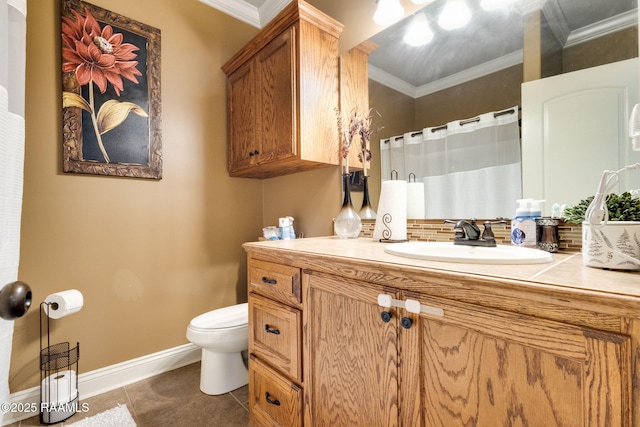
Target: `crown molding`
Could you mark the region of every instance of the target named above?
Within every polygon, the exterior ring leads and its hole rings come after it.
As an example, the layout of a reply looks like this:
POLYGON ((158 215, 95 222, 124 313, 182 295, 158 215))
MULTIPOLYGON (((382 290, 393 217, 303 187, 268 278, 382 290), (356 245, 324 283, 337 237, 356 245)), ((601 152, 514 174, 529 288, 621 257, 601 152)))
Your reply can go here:
POLYGON ((567 47, 574 45, 612 33, 638 25, 638 9, 634 9, 629 11, 612 17, 582 28, 576 30, 570 33, 564 46, 567 47))
POLYGON ((523 52, 521 50, 498 58, 449 76, 427 84, 418 87, 414 86, 371 65, 368 66, 369 78, 388 87, 413 98, 419 98, 459 84, 479 78, 518 64, 523 63, 523 52))
POLYGON ((290 0, 265 0, 261 6, 257 7, 245 1, 235 0, 199 0, 199 1, 224 13, 250 25, 260 29, 264 27, 269 22, 287 5, 292 1, 290 0))

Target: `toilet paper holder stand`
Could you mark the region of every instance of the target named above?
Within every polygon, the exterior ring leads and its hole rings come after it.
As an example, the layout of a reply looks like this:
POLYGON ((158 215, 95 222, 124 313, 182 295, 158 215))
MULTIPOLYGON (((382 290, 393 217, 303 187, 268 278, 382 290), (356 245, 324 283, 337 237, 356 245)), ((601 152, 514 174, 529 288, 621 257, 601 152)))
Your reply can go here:
POLYGON ((73 348, 69 342, 63 342, 51 344, 50 339, 50 333, 51 329, 49 313, 50 309, 57 309, 52 304, 58 304, 44 301, 40 305, 40 353, 39 358, 41 391, 40 396, 40 424, 54 424, 66 420, 76 413, 79 407, 78 378, 79 342, 73 348))

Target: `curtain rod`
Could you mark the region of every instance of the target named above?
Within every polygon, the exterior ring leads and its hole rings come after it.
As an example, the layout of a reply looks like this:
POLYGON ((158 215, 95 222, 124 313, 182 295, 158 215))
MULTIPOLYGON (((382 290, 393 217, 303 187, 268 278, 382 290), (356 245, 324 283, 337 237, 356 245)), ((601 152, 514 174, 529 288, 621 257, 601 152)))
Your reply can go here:
MULTIPOLYGON (((515 112, 514 107, 506 110, 496 112, 493 114, 494 118, 504 115, 509 114, 514 114, 515 112)), ((464 126, 464 125, 480 121, 480 116, 472 118, 459 121, 459 126, 464 126)), ((441 126, 435 127, 431 129, 431 132, 434 133, 440 130, 445 130, 448 128, 446 124, 441 126)), ((423 133, 422 131, 418 131, 411 133, 411 137, 414 137, 423 133)), ((395 142, 396 141, 403 139, 403 135, 394 138, 395 142)), ((390 142, 391 138, 389 138, 384 141, 385 144, 390 142)), ((518 105, 518 111, 521 111, 521 107, 518 105)))

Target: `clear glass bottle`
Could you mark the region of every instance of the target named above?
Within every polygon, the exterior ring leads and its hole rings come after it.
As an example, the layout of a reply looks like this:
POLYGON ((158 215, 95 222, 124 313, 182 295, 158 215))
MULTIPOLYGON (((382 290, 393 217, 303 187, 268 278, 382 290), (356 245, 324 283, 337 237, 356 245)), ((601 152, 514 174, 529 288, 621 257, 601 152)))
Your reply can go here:
POLYGON ((339 213, 334 220, 334 231, 337 236, 341 238, 357 238, 360 234, 362 227, 361 219, 360 217, 353 207, 350 194, 349 183, 350 174, 343 174, 342 177, 343 189, 344 197, 342 206, 339 213))

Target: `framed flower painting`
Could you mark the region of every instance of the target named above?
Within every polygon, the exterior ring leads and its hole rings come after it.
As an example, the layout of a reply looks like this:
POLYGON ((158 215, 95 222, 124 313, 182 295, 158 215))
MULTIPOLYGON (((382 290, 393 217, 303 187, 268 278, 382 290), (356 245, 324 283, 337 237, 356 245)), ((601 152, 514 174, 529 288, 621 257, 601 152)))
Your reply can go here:
POLYGON ((160 77, 160 30, 79 0, 61 0, 63 143, 63 172, 158 179, 162 177, 160 77))

